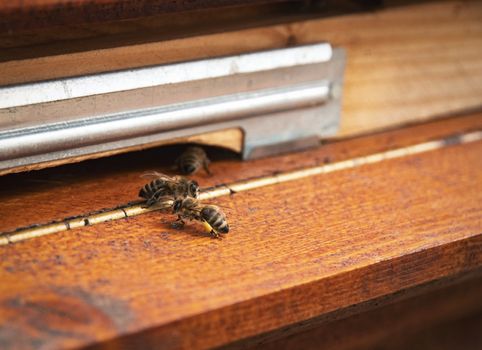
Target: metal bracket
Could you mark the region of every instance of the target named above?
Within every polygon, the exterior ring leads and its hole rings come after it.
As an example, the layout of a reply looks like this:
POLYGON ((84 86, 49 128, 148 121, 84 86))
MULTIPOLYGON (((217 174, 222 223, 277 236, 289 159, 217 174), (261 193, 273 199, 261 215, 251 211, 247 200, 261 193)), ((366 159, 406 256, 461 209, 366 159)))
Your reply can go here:
POLYGON ((11 86, 0 87, 0 170, 56 160, 65 159, 152 143, 156 141, 188 136, 230 128, 241 128, 244 133, 243 158, 252 158, 318 144, 320 138, 335 134, 339 126, 340 104, 345 57, 343 49, 334 49, 327 43, 317 44, 144 68, 11 86))

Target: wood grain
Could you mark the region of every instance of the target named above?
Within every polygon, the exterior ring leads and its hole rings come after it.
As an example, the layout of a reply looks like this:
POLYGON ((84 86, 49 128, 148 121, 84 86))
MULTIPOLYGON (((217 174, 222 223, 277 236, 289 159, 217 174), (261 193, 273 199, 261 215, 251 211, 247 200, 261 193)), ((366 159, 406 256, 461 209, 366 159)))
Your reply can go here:
MULTIPOLYGON (((303 180, 310 177, 371 165, 381 162, 434 151, 450 146, 482 141, 482 131, 474 132, 426 142, 406 147, 368 155, 330 164, 324 164, 313 167, 299 169, 289 172, 276 173, 272 175, 225 184, 209 188, 203 188, 198 198, 200 202, 212 201, 224 196, 231 196, 240 192, 255 191, 261 188, 284 184, 287 182, 303 180)), ((112 208, 106 208, 85 214, 77 215, 73 217, 47 223, 17 229, 13 231, 0 233, 0 245, 11 244, 26 240, 88 226, 100 224, 110 221, 124 219, 163 209, 168 211, 173 202, 165 202, 158 206, 146 208, 143 201, 135 201, 112 208)))
MULTIPOLYGON (((247 6, 233 6, 221 7, 214 10, 209 8, 185 12, 179 12, 161 13, 150 16, 125 19, 118 21, 108 21, 81 23, 56 26, 35 27, 36 21, 26 16, 22 16, 18 22, 28 24, 27 26, 12 25, 15 19, 2 23, 10 27, 10 31, 2 31, 0 26, 0 46, 1 50, 0 61, 48 56, 101 49, 163 41, 209 34, 284 23, 296 20, 307 19, 305 10, 300 12, 301 2, 275 2, 274 3, 258 4, 247 6)), ((314 18, 313 14, 307 18, 314 18)))
POLYGON ((455 113, 461 111, 482 106, 482 2, 449 2, 408 6, 369 13, 297 22, 287 24, 150 43, 43 57, 5 61, 0 63, 0 85, 47 79, 63 76, 77 75, 224 55, 324 41, 344 47, 348 55, 343 102, 343 117, 339 135, 346 136, 378 130, 455 113))
MULTIPOLYGON (((2 247, 0 298, 0 343, 4 348, 75 347, 118 339, 104 346, 141 346, 145 348, 208 348, 263 333, 439 279, 469 272, 482 267, 482 156, 482 141, 459 146, 450 146, 441 150, 274 186, 217 200, 227 213, 232 230, 224 240, 209 239, 194 222, 181 231, 170 228, 173 217, 153 213, 2 247)), ((93 186, 94 194, 103 191, 93 186)))
POLYGON ((67 26, 76 24, 120 20, 142 17, 146 17, 162 13, 170 13, 203 9, 215 10, 220 7, 248 5, 271 2, 278 2, 284 0, 210 0, 194 1, 176 0, 172 1, 158 0, 135 0, 76 0, 72 1, 58 0, 48 0, 24 1, 14 0, 0 3, 0 15, 4 18, 0 26, 1 31, 17 31, 22 29, 57 26, 67 26))
POLYGON ((117 35, 128 36, 142 42, 147 42, 156 29, 161 32, 156 34, 163 36, 167 33, 179 37, 210 32, 222 32, 230 28, 239 29, 285 22, 289 19, 323 17, 370 10, 377 8, 398 6, 422 2, 413 0, 387 0, 382 2, 372 1, 336 0, 322 1, 288 0, 241 0, 229 1, 223 0, 191 1, 133 1, 129 0, 111 1, 66 1, 12 1, 0 3, 0 16, 4 19, 0 23, 0 47, 16 47, 63 41, 67 45, 69 39, 104 37, 115 41, 117 35), (231 16, 231 23, 224 21, 231 16), (147 34, 147 38, 141 39, 143 34, 147 34), (3 46, 7 41, 11 44, 3 46))
MULTIPOLYGON (((173 175, 172 164, 183 148, 169 147, 162 149, 140 152, 50 169, 22 174, 16 174, 0 177, 0 232, 11 231, 17 228, 34 224, 40 224, 102 209, 114 207, 137 199, 138 190, 147 182, 140 175, 153 169, 173 175), (20 211, 24 215, 17 215, 20 211)), ((209 149, 208 152, 213 162, 211 166, 215 176, 209 177, 202 172, 193 177, 204 187, 208 187, 283 172, 335 162, 446 137, 452 135, 482 129, 482 112, 449 119, 363 137, 328 143, 318 148, 298 153, 263 159, 242 162, 231 154, 227 154, 215 149, 209 149)))

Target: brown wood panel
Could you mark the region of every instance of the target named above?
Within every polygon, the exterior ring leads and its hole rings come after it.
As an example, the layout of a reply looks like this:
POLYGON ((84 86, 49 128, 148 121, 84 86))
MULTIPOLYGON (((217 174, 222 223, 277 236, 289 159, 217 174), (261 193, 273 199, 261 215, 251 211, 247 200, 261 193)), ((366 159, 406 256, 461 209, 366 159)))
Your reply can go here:
MULTIPOLYGON (((35 43, 39 37, 35 32, 40 30, 49 33, 50 41, 66 39, 66 34, 76 39, 77 35, 94 37, 103 32, 109 35, 130 32, 138 32, 142 29, 132 24, 148 23, 153 19, 167 21, 168 26, 163 27, 185 36, 186 32, 179 29, 175 22, 169 20, 168 16, 173 16, 180 22, 192 21, 197 24, 196 17, 208 13, 217 20, 219 12, 230 13, 237 11, 244 12, 247 8, 254 15, 263 14, 263 18, 273 23, 283 22, 282 17, 289 13, 278 9, 289 9, 291 19, 301 14, 305 17, 341 15, 339 14, 371 10, 376 8, 397 6, 420 2, 413 0, 388 0, 384 1, 348 0, 309 1, 303 0, 208 0, 186 1, 182 0, 168 1, 159 0, 145 1, 120 0, 116 1, 106 0, 97 1, 93 0, 77 0, 73 1, 55 0, 43 0, 39 1, 9 1, 0 2, 0 15, 3 19, 0 23, 0 34, 4 32, 21 46, 25 40, 35 43), (87 33, 91 27, 104 29, 96 33, 87 33), (27 35, 35 37, 27 39, 27 35)), ((251 27, 255 22, 249 17, 241 17, 235 16, 236 28, 244 28, 251 27)), ((221 23, 214 23, 217 32, 221 32, 226 29, 221 23)), ((198 30, 198 34, 204 31, 198 30)))
MULTIPOLYGON (((59 26, 40 28, 26 28, 18 31, 2 32, 0 26, 0 47, 2 51, 0 62, 14 58, 21 59, 62 54, 130 45, 134 45, 158 41, 169 40, 219 32, 223 32, 277 24, 296 20, 307 19, 306 12, 300 10, 300 3, 281 3, 277 2, 250 6, 241 6, 225 7, 214 10, 208 9, 185 12, 162 13, 151 16, 127 19, 121 21, 93 22, 81 24, 70 24, 61 28, 59 26)), ((21 20, 28 21, 28 17, 21 20)))
MULTIPOLYGON (((125 220, 120 220, 1 247, 0 284, 0 342, 5 348, 72 347, 127 336, 105 346, 135 345, 147 348, 202 348, 220 345, 283 327, 445 277, 459 275, 482 266, 482 172, 482 141, 447 147, 439 150, 291 182, 220 198, 216 202, 225 209, 231 224, 231 232, 224 240, 213 240, 200 231, 200 225, 192 224, 181 230, 171 229, 172 216, 154 212, 125 220)), ((104 188, 92 186, 92 190, 99 194, 104 188)))
MULTIPOLYGON (((368 13, 297 22, 287 24, 150 43, 28 59, 16 59, 0 62, 0 84, 11 84, 57 77, 90 73, 201 58, 324 41, 346 48, 348 57, 343 102, 343 116, 339 136, 352 135, 447 115, 460 111, 480 107, 482 103, 482 2, 454 2, 453 1, 409 6, 368 13)), ((24 50, 30 54, 35 48, 29 47, 24 50)), ((8 50, 4 50, 3 56, 8 55, 8 50)))
MULTIPOLYGON (((46 170, 0 177, 0 232, 10 231, 23 226, 44 223, 119 205, 136 200, 139 189, 147 181, 139 175, 154 169, 172 174, 171 167, 181 148, 164 148, 157 150, 140 152, 46 170)), ((287 154, 276 157, 247 161, 241 161, 235 157, 213 149, 208 150, 213 160, 211 166, 214 176, 210 177, 201 172, 194 177, 202 186, 206 187, 299 169, 389 150, 465 132, 482 129, 482 113, 475 113, 470 115, 453 118, 378 134, 329 143, 317 148, 298 153, 287 154)))
POLYGON ((378 307, 372 305, 372 310, 354 314, 333 321, 325 319, 318 321, 319 325, 312 329, 305 329, 317 324, 315 320, 307 324, 302 324, 278 331, 259 340, 247 340, 226 347, 226 349, 251 348, 267 350, 274 349, 321 349, 351 350, 374 349, 478 349, 482 346, 482 335, 480 331, 482 324, 482 278, 478 278, 456 284, 456 285, 427 292, 417 296, 378 307))
POLYGON ((177 0, 59 0, 38 0, 32 1, 10 0, 0 2, 0 16, 4 17, 0 24, 0 30, 9 31, 52 26, 67 26, 84 23, 121 20, 133 18, 152 16, 161 13, 168 13, 206 9, 216 10, 221 7, 247 5, 263 3, 287 1, 287 0, 200 0, 195 1, 177 0))

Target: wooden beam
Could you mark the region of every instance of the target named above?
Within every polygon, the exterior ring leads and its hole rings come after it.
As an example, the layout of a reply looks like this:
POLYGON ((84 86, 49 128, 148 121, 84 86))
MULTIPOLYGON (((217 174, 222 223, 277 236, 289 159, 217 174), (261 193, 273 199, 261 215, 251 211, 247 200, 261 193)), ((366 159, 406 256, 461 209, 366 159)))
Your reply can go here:
MULTIPOLYGON (((212 240, 193 222, 180 231, 171 227, 172 215, 154 212, 136 217, 82 228, 1 247, 0 284, 0 344, 7 348, 76 347, 117 339, 113 344, 120 346, 143 344, 144 348, 163 346, 167 348, 204 348, 217 346, 270 331, 441 279, 460 276, 482 267, 481 187, 482 145, 480 141, 462 145, 450 145, 438 150, 317 176, 219 198, 215 201, 228 215, 231 231, 224 240, 212 240)), ((96 207, 106 192, 116 201, 137 184, 138 172, 98 184, 95 173, 87 171, 83 182, 76 180, 54 193, 44 202, 27 202, 35 192, 32 188, 16 198, 26 208, 48 206, 81 196, 84 208, 96 207)), ((212 181, 218 183, 238 169, 245 176, 253 172, 253 164, 228 161, 220 164, 212 181)), ((273 163, 262 171, 274 171, 299 164, 305 157, 291 155, 273 163)), ((69 181, 69 173, 57 173, 57 181, 69 181)), ((306 162, 324 161, 306 153, 306 162)), ((398 142, 396 138, 385 136, 388 143, 398 142)), ((344 157, 342 147, 333 155, 344 157)), ((360 152, 350 144, 347 151, 360 152)))
MULTIPOLYGON (((138 192, 146 180, 139 175, 154 170, 174 174, 173 164, 182 148, 178 147, 168 148, 133 153, 120 156, 64 166, 60 168, 0 177, 0 183, 3 190, 0 195, 1 209, 0 232, 11 231, 21 227, 36 224, 43 224, 51 221, 113 207, 136 200, 138 192), (118 184, 122 184, 123 192, 118 189, 118 184), (20 211, 24 215, 16 215, 20 211)), ((381 152, 482 129, 482 113, 472 114, 383 133, 336 142, 329 143, 317 148, 298 153, 242 162, 235 157, 215 149, 209 149, 208 153, 213 161, 211 168, 216 176, 208 177, 201 172, 192 177, 204 187, 241 181, 268 175, 337 162, 381 152)))
POLYGON ((223 7, 237 6, 284 1, 282 0, 203 0, 199 1, 173 0, 168 1, 162 0, 136 0, 93 0, 46 0, 26 1, 14 0, 0 3, 0 15, 3 19, 0 25, 0 30, 16 31, 26 29, 59 26, 69 26, 87 23, 113 21, 152 16, 162 13, 171 13, 207 9, 214 11, 223 7))

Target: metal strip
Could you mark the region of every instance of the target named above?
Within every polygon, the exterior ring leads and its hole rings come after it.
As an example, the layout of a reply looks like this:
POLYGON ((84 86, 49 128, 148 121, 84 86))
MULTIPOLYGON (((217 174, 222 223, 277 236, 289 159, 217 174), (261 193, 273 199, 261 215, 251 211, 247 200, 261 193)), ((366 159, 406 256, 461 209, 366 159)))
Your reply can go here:
POLYGON ((329 61, 332 56, 332 49, 329 43, 321 43, 277 50, 271 50, 233 56, 143 68, 78 77, 20 85, 0 87, 0 108, 8 108, 102 94, 151 87, 159 85, 180 83, 184 82, 221 77, 230 75, 250 73, 329 61))
POLYGON ((261 114, 269 114, 277 112, 320 105, 328 100, 330 95, 330 82, 319 81, 300 85, 237 94, 167 106, 141 111, 54 124, 33 128, 28 128, 0 133, 0 160, 7 160, 65 149, 69 149, 152 134, 160 132, 205 125, 249 117, 261 114))
POLYGON ((345 60, 344 49, 338 48, 332 49, 329 43, 321 43, 227 57, 214 58, 139 69, 14 86, 0 87, 0 106, 17 106, 8 108, 0 108, 0 171, 6 173, 50 166, 80 159, 100 157, 112 152, 120 153, 136 147, 151 147, 161 142, 228 129, 239 129, 242 133, 242 156, 246 159, 316 146, 321 138, 334 135, 338 131, 345 60))

